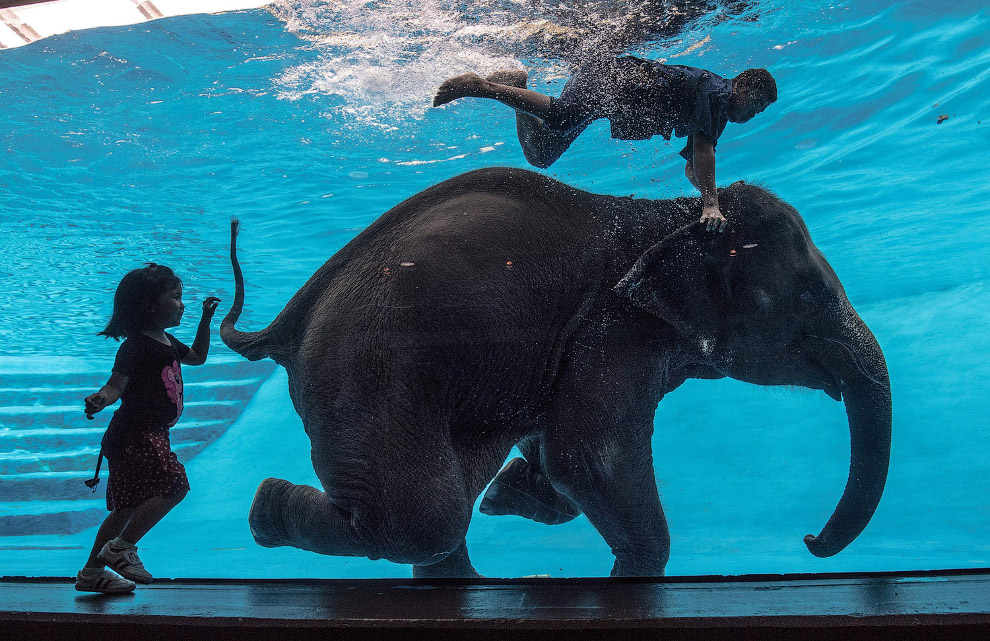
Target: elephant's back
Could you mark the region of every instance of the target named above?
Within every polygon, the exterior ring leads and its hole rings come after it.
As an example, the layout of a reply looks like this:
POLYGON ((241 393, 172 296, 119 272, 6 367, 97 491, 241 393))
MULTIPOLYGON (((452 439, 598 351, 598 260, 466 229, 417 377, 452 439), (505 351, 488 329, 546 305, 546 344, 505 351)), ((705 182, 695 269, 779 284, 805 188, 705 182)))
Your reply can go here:
MULTIPOLYGON (((421 237, 431 239, 439 232, 458 235, 461 244, 471 244, 472 235, 479 242, 497 242, 497 238, 482 237, 482 225, 496 224, 488 233, 503 231, 529 234, 552 233, 556 236, 583 236, 590 231, 588 226, 595 223, 591 203, 602 196, 582 191, 533 171, 512 168, 494 167, 464 173, 432 186, 405 200, 386 212, 354 240, 401 234, 407 243, 421 237)), ((516 240, 509 234, 508 242, 516 240)))
POLYGON ((579 314, 602 289, 601 227, 594 214, 592 196, 526 170, 489 169, 461 175, 417 194, 384 214, 329 261, 306 286, 319 288, 299 342, 304 354, 321 353, 323 366, 333 361, 343 378, 355 371, 370 372, 379 378, 415 370, 418 376, 434 377, 438 387, 447 386, 449 373, 469 368, 483 358, 495 372, 503 361, 507 370, 527 362, 537 369, 551 368, 579 314))
POLYGON ((369 228, 360 251, 353 255, 347 270, 360 280, 374 285, 373 289, 399 312, 410 307, 426 308, 417 312, 417 318, 428 319, 432 308, 442 317, 446 308, 458 308, 460 317, 470 322, 474 310, 487 315, 490 307, 505 310, 514 305, 527 307, 531 315, 549 304, 548 295, 557 300, 587 287, 593 264, 599 257, 596 242, 600 237, 600 226, 589 204, 590 195, 530 171, 497 168, 463 174, 431 188, 391 209, 369 228))

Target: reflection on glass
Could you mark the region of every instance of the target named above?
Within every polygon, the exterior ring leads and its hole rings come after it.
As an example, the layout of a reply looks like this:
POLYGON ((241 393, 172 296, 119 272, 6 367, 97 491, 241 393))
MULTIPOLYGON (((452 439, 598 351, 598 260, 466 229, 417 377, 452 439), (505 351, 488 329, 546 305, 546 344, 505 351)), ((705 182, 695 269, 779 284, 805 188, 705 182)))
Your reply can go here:
POLYGON ((191 492, 141 541, 140 558, 156 576, 404 577, 480 575, 724 574, 978 567, 987 561, 984 520, 990 452, 983 446, 987 287, 984 172, 972 146, 986 124, 985 10, 960 2, 933 16, 920 1, 880 8, 838 3, 701 3, 672 19, 659 3, 584 2, 568 7, 406 2, 275 3, 270 9, 162 19, 130 26, 70 32, 0 51, 0 96, 3 100, 0 244, 0 572, 6 575, 69 575, 79 568, 107 512, 104 490, 87 488, 110 412, 85 420, 82 401, 107 381, 117 346, 96 336, 111 315, 110 297, 121 276, 149 261, 171 266, 182 277, 186 302, 218 295, 225 316, 236 295, 228 253, 231 216, 243 223, 237 247, 245 281, 241 316, 212 337, 209 362, 183 372, 186 407, 170 433, 171 449, 187 470, 191 492), (767 68, 777 83, 778 99, 747 122, 729 122, 713 148, 724 233, 703 230, 701 193, 685 178, 681 139, 614 140, 605 120, 591 122, 550 167, 536 170, 520 148, 513 110, 478 99, 431 107, 440 84, 463 73, 527 72, 527 88, 557 98, 580 64, 621 55, 705 69, 730 80, 746 69, 767 68))

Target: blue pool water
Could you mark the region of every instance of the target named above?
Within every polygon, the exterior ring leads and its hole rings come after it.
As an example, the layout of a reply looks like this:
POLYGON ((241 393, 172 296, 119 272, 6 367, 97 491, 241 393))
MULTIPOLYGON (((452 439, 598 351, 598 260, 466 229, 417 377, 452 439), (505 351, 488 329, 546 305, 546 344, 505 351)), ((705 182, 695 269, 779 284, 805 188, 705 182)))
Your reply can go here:
MULTIPOLYGON (((89 524, 103 494, 68 496, 90 516, 66 517, 64 530, 43 525, 47 514, 75 512, 45 493, 53 480, 89 474, 100 435, 77 432, 106 425, 65 411, 49 426, 43 406, 77 404, 107 376, 117 345, 96 337, 109 315, 113 289, 123 273, 149 260, 171 265, 183 276, 187 306, 215 293, 229 303, 233 287, 226 255, 228 218, 243 220, 240 255, 249 288, 240 328, 261 329, 324 261, 387 209, 433 183, 487 165, 525 167, 511 111, 490 101, 462 101, 437 110, 427 107, 438 83, 457 72, 526 65, 540 90, 560 92, 564 65, 498 32, 530 24, 504 3, 492 14, 432 0, 385 1, 374 6, 348 2, 321 9, 315 3, 275 3, 274 9, 166 19, 134 26, 71 33, 0 53, 0 368, 2 482, 0 489, 0 517, 34 515, 42 525, 0 534, 0 575, 69 575, 82 565, 95 531, 89 524), (66 393, 33 392, 47 381, 66 393), (71 444, 57 437, 61 429, 77 430, 71 444)), ((990 380, 990 236, 986 187, 990 162, 990 11, 984 2, 767 2, 735 12, 720 9, 687 24, 679 34, 629 46, 633 53, 732 75, 748 67, 767 67, 777 78, 780 100, 747 124, 729 124, 718 148, 718 184, 740 179, 765 185, 798 209, 886 354, 893 393, 894 446, 886 492, 872 523, 848 549, 828 560, 810 556, 800 538, 821 528, 842 491, 848 467, 848 434, 843 406, 816 392, 756 387, 730 380, 690 381, 660 403, 653 442, 657 477, 673 540, 668 574, 722 574, 984 567, 990 559, 990 442, 985 404, 990 380)), ((238 373, 250 392, 222 420, 224 432, 186 461, 193 491, 142 543, 142 557, 158 576, 362 577, 409 576, 409 567, 255 546, 245 524, 253 489, 267 475, 315 485, 305 434, 288 398, 283 370, 238 373)), ((476 568, 489 576, 608 574, 612 559, 607 547, 583 517, 559 527, 476 513, 467 538, 476 568)), ((659 198, 695 194, 684 178, 678 142, 609 140, 607 122, 589 128, 546 174, 591 192, 659 198)), ((239 361, 214 335, 212 359, 233 370, 239 361)), ((188 317, 175 335, 190 342, 195 329, 188 317)), ((205 378, 201 398, 216 396, 205 378)))

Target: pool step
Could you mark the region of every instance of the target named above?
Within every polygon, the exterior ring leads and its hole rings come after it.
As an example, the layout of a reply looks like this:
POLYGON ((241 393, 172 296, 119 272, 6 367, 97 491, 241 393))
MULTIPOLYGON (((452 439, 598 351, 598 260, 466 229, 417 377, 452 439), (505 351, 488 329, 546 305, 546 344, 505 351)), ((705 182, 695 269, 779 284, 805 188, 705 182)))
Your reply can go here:
MULTIPOLYGON (((105 382, 98 373, 91 375, 92 383, 79 385, 65 384, 57 384, 50 380, 46 381, 47 385, 37 385, 38 381, 30 381, 23 385, 11 385, 11 380, 3 381, 2 378, 13 378, 10 374, 0 375, 0 415, 12 413, 3 411, 11 407, 41 407, 64 406, 69 410, 78 413, 82 412, 84 398, 98 390, 105 382)), ((250 382, 252 377, 246 376, 238 376, 236 372, 227 373, 220 371, 214 374, 224 377, 214 380, 192 382, 185 380, 186 396, 190 398, 198 398, 204 393, 217 400, 242 400, 244 396, 243 385, 250 382)), ((189 378, 191 368, 184 368, 184 378, 189 378)), ((255 382, 261 383, 264 376, 255 382)))
MULTIPOLYGON (((99 452, 99 442, 96 446, 64 451, 45 451, 31 452, 25 451, 5 452, 0 455, 0 475, 9 476, 27 473, 34 473, 94 470, 99 452)), ((171 448, 180 460, 189 460, 205 448, 208 442, 204 441, 178 442, 171 441, 171 448)))
MULTIPOLYGON (((3 393, 33 393, 49 388, 59 389, 73 387, 84 390, 84 396, 97 390, 109 377, 113 361, 94 363, 78 359, 15 358, 0 356, 0 407, 11 404, 3 393)), ((189 384, 207 383, 225 380, 249 378, 253 376, 263 376, 275 368, 271 361, 248 361, 233 354, 225 356, 211 356, 207 364, 197 367, 185 366, 182 371, 185 382, 189 384)))
MULTIPOLYGON (((90 421, 84 417, 81 402, 73 405, 41 405, 0 407, 0 433, 4 430, 27 431, 40 428, 67 427, 85 427, 102 424, 105 426, 116 407, 109 408, 97 415, 101 420, 90 421)), ((184 403, 183 413, 180 420, 198 420, 225 419, 233 415, 239 414, 239 409, 245 405, 253 391, 248 394, 246 389, 242 389, 245 398, 237 399, 216 399, 189 401, 184 403)), ((192 393, 198 390, 190 386, 186 398, 193 398, 192 393)), ((260 384, 260 380, 250 388, 255 390, 260 384)), ((246 383, 243 388, 247 388, 251 383, 246 383)))
POLYGON ((32 472, 8 475, 0 475, 0 502, 16 502, 27 505, 40 500, 76 502, 80 500, 97 499, 102 500, 105 495, 105 486, 107 475, 106 461, 101 469, 101 481, 95 491, 84 484, 84 480, 92 478, 95 466, 95 458, 92 467, 84 471, 40 472, 32 472), (29 500, 23 499, 27 496, 39 497, 29 500))
MULTIPOLYGON (((82 448, 87 446, 98 447, 106 429, 106 424, 92 427, 35 428, 18 430, 14 429, 0 429, 0 453, 10 454, 24 451, 56 452, 82 448)), ((225 430, 228 423, 226 419, 217 419, 198 421, 187 420, 184 414, 180 420, 169 432, 171 442, 213 440, 225 430)))
MULTIPOLYGON (((103 434, 115 407, 109 408, 90 421, 82 413, 82 399, 95 391, 105 382, 109 368, 97 371, 40 371, 44 365, 19 371, 8 363, 0 362, 4 367, 0 376, 0 536, 36 534, 72 533, 99 523, 105 515, 106 462, 102 471, 103 481, 94 493, 82 483, 93 474, 103 434)), ((252 362, 230 356, 200 367, 183 369, 187 401, 179 422, 169 431, 172 448, 181 462, 186 463, 223 434, 241 413, 257 389, 276 367, 269 361, 252 362)))
POLYGON ((108 515, 105 498, 101 497, 97 499, 24 502, 26 501, 0 502, 0 536, 14 536, 74 533, 100 523, 108 515))

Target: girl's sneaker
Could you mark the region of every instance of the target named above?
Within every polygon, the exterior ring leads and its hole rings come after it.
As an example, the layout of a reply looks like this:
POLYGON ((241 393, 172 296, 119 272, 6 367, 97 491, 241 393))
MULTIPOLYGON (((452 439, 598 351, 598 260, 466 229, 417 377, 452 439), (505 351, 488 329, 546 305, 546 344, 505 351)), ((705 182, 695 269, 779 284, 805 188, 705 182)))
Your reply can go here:
POLYGON ((122 576, 138 583, 147 584, 152 582, 153 577, 144 567, 137 554, 135 546, 121 549, 115 548, 112 540, 106 543, 98 554, 98 558, 122 576))
POLYGON ((96 592, 108 594, 121 594, 128 593, 134 590, 136 586, 134 582, 123 578, 107 570, 92 574, 85 573, 81 570, 77 575, 75 586, 76 591, 92 592, 96 592))

